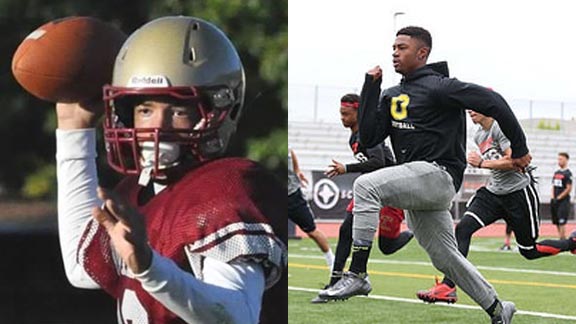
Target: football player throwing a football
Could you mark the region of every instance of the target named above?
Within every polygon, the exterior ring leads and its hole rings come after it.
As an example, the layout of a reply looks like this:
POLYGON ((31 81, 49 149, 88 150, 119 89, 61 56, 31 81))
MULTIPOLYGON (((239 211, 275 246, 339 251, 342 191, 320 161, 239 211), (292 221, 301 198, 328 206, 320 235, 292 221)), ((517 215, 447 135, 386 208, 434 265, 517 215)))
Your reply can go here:
POLYGON ((242 112, 245 86, 243 66, 233 44, 217 27, 201 19, 180 16, 159 18, 150 22, 134 32, 122 47, 115 62, 112 84, 104 87, 104 133, 108 162, 112 168, 126 176, 113 191, 99 188, 96 165, 96 145, 95 125, 102 112, 101 103, 57 104, 57 158, 59 233, 67 278, 74 286, 89 289, 101 288, 117 299, 119 323, 252 323, 277 321, 286 307, 285 267, 287 258, 285 209, 279 208, 285 201, 285 188, 278 180, 256 163, 242 158, 222 158, 242 112), (269 312, 274 305, 278 306, 273 317, 269 312))

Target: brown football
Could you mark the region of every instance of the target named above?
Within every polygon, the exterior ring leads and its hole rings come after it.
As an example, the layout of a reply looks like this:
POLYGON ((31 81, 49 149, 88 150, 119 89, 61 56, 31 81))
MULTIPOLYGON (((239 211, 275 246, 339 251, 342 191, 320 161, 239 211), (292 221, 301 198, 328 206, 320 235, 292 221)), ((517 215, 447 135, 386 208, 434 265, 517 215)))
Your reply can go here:
POLYGON ((111 82, 113 66, 117 54, 126 38, 125 34, 117 28, 95 18, 89 17, 68 17, 52 21, 40 27, 27 36, 19 46, 14 54, 12 62, 12 72, 19 84, 30 93, 38 98, 52 102, 76 102, 86 99, 94 98, 102 94, 102 86, 111 82))

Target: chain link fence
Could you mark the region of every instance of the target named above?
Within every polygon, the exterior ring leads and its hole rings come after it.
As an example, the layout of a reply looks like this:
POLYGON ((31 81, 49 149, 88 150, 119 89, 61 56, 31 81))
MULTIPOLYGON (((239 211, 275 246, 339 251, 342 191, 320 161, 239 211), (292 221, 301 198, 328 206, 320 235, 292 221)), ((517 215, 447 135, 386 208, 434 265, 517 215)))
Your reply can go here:
MULTIPOLYGON (((347 93, 360 93, 361 89, 357 87, 345 87, 289 84, 289 120, 296 121, 334 122, 339 120, 339 101, 342 96, 347 93)), ((568 130, 561 121, 576 121, 576 102, 537 100, 506 98, 518 119, 527 121, 523 127, 562 131, 568 130)))

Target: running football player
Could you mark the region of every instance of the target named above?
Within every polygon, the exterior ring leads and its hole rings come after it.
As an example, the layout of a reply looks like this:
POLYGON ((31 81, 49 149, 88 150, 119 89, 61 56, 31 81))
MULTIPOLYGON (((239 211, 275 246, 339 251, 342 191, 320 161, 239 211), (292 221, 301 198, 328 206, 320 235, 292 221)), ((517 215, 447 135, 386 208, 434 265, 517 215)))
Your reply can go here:
POLYGON ((376 66, 367 73, 361 95, 362 100, 359 110, 359 132, 360 142, 367 147, 375 146, 390 136, 398 165, 380 169, 357 178, 354 184, 353 256, 349 271, 339 282, 343 282, 343 286, 325 292, 324 297, 335 299, 346 298, 363 293, 367 274, 366 265, 378 223, 380 209, 386 205, 408 210, 407 217, 410 227, 419 243, 427 252, 435 267, 453 279, 490 316, 492 323, 510 323, 516 307, 512 302, 501 302, 494 289, 477 270, 458 250, 454 234, 452 218, 449 211, 454 195, 460 187, 466 163, 465 148, 465 109, 470 106, 496 119, 511 142, 513 165, 519 169, 525 168, 531 160, 522 128, 504 99, 498 94, 483 87, 448 77, 448 68, 445 62, 427 64, 432 45, 432 37, 428 31, 420 27, 406 27, 397 32, 392 54, 394 69, 404 77, 399 84, 381 92, 382 69, 376 66))
MULTIPOLYGON (((512 163, 511 155, 510 142, 502 132, 495 119, 469 109, 469 114, 473 122, 481 126, 473 137, 481 152, 469 152, 467 162, 474 167, 490 169, 491 175, 488 185, 477 190, 476 194, 470 199, 463 217, 456 227, 455 233, 459 251, 467 257, 472 236, 478 230, 503 218, 514 233, 519 251, 528 260, 555 255, 564 251, 576 251, 576 238, 560 240, 545 240, 538 242, 540 220, 539 213, 539 199, 531 175, 516 171, 512 163)), ((419 291, 416 297, 427 302, 442 302, 453 303, 457 301, 456 287, 454 282, 445 276, 444 279, 429 290, 419 291)))
MULTIPOLYGON (((347 94, 340 99, 340 115, 343 126, 351 130, 349 141, 350 148, 358 162, 344 165, 334 159, 325 174, 330 177, 352 172, 367 173, 386 166, 396 165, 391 151, 386 144, 382 143, 371 149, 367 149, 358 141, 358 130, 357 111, 359 106, 360 98, 357 94, 347 94)), ((381 209, 378 236, 378 246, 381 252, 386 255, 392 254, 404 246, 412 239, 413 235, 409 230, 403 232, 399 231, 405 216, 403 210, 387 206, 381 209)), ((329 284, 323 289, 328 289, 341 279, 346 261, 350 254, 352 243, 352 228, 353 216, 352 211, 354 204, 353 199, 346 208, 347 215, 340 227, 335 259, 333 265, 329 284)), ((327 303, 328 299, 318 296, 313 299, 311 303, 327 303)), ((366 281, 365 289, 368 293, 371 289, 370 283, 366 281)))

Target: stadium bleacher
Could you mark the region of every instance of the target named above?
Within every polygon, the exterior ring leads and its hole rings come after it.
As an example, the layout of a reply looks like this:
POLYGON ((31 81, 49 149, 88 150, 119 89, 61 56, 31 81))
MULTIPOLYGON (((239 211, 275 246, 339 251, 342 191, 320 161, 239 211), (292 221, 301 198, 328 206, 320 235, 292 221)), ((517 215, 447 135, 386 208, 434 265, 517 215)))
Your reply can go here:
MULTIPOLYGON (((315 122, 305 121, 289 121, 288 139, 290 147, 297 152, 302 170, 309 173, 313 170, 324 170, 332 159, 345 163, 354 161, 348 145, 348 139, 350 135, 350 131, 337 122, 319 121, 315 122)), ((557 167, 557 153, 561 151, 567 152, 576 158, 576 122, 572 121, 553 121, 554 124, 558 122, 562 130, 544 130, 533 127, 539 121, 529 120, 520 121, 524 127, 533 159, 532 164, 538 167, 533 173, 538 180, 541 202, 549 202, 551 189, 551 178, 557 167)), ((476 149, 472 138, 476 126, 469 125, 467 135, 467 150, 476 149)), ((475 174, 488 174, 489 170, 480 170, 468 167, 464 175, 475 174)), ((572 169, 576 168, 576 164, 571 163, 572 169)))

